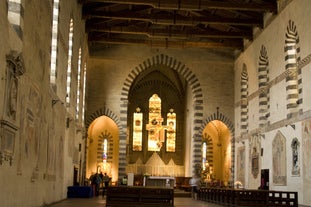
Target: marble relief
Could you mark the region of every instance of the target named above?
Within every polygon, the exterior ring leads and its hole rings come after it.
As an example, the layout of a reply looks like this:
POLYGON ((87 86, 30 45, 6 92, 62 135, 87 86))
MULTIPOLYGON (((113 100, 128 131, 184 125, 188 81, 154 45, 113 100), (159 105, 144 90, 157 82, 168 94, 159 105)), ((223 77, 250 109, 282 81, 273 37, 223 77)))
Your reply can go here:
POLYGON ((17 116, 18 103, 19 93, 18 94, 19 86, 19 81, 20 77, 25 73, 24 68, 23 59, 21 54, 15 51, 11 51, 6 57, 6 70, 5 77, 2 79, 5 80, 5 93, 3 98, 4 108, 4 112, 1 118, 0 123, 0 162, 1 166, 7 160, 11 166, 14 158, 15 144, 18 133, 17 133, 19 128, 17 124, 18 123, 17 116))

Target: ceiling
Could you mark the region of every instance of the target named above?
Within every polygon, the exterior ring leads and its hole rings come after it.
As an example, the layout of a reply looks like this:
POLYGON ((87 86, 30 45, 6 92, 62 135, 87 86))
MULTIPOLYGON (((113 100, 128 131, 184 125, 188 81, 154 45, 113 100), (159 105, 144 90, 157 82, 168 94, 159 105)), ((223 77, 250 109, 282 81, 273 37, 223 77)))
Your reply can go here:
POLYGON ((151 47, 178 48, 230 48, 236 50, 243 50, 245 42, 253 40, 254 28, 264 28, 264 16, 268 13, 277 13, 277 0, 78 0, 82 5, 83 18, 85 18, 90 50, 94 47, 110 47, 113 45, 146 45, 151 47))

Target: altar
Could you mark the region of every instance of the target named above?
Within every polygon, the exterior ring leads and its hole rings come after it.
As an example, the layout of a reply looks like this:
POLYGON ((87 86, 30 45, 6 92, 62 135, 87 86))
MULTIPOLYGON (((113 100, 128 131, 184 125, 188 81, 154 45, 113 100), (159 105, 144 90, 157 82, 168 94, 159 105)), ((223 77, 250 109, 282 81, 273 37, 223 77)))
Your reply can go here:
POLYGON ((175 179, 174 177, 156 176, 147 176, 149 177, 144 177, 144 186, 157 187, 165 187, 174 188, 175 186, 175 179))

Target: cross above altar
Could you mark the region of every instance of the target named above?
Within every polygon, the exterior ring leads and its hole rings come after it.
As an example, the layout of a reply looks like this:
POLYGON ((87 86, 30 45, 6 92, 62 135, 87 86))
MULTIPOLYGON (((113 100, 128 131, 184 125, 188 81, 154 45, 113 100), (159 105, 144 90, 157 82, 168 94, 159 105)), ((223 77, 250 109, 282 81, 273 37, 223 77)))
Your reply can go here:
POLYGON ((149 119, 149 123, 146 126, 147 131, 148 129, 148 150, 153 151, 160 151, 160 147, 161 148, 164 141, 164 130, 168 127, 162 124, 163 120, 163 119, 160 114, 158 116, 154 117, 151 118, 153 119, 149 119))

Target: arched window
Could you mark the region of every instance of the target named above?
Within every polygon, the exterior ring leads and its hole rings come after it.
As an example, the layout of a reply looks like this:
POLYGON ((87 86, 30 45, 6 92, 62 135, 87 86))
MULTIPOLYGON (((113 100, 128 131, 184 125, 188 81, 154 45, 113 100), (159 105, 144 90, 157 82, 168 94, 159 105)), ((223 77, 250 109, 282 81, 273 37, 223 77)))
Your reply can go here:
POLYGON ((206 170, 206 166, 207 168, 206 164, 208 163, 207 160, 207 145, 206 141, 203 141, 202 146, 202 169, 203 171, 206 170))
POLYGON ((148 151, 160 151, 160 149, 164 140, 164 129, 162 125, 163 121, 163 119, 161 115, 161 99, 157 94, 153 94, 153 95, 149 100, 149 106, 148 123, 146 127, 148 131, 148 151))
POLYGON ((12 26, 18 36, 22 41, 23 37, 23 33, 22 29, 23 15, 24 14, 23 7, 21 1, 22 0, 8 0, 8 20, 12 26))
POLYGON ((81 63, 82 65, 81 60, 81 48, 79 48, 78 66, 77 77, 77 92, 76 97, 77 95, 76 100, 76 120, 79 120, 80 104, 80 94, 81 88, 80 90, 81 84, 81 66, 82 68, 81 63))
POLYGON ((69 34, 68 49, 68 59, 67 72, 67 76, 66 87, 67 85, 66 92, 66 104, 68 108, 70 104, 71 80, 71 76, 72 60, 72 56, 73 38, 73 19, 71 19, 70 22, 69 34))
POLYGON ((85 101, 86 85, 86 70, 87 66, 85 62, 83 70, 83 91, 82 106, 82 123, 84 127, 84 123, 85 107, 85 101))
POLYGON ((169 113, 167 113, 167 122, 166 139, 166 151, 169 152, 175 152, 176 133, 176 114, 173 109, 172 110, 171 108, 169 113))
POLYGON ((141 112, 139 107, 137 107, 136 110, 135 114, 134 112, 133 123, 133 143, 132 150, 135 151, 142 151, 142 142, 143 118, 143 114, 141 112))
POLYGON ((59 9, 59 0, 54 0, 53 9, 53 14, 52 29, 52 33, 51 52, 51 56, 50 75, 50 83, 54 86, 52 87, 56 87, 56 83, 57 73, 56 69, 57 57, 57 48, 58 46, 57 42, 58 32, 58 27, 59 9))

